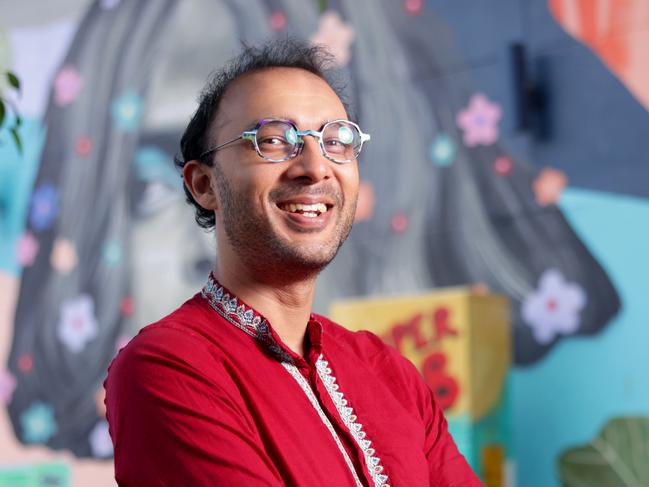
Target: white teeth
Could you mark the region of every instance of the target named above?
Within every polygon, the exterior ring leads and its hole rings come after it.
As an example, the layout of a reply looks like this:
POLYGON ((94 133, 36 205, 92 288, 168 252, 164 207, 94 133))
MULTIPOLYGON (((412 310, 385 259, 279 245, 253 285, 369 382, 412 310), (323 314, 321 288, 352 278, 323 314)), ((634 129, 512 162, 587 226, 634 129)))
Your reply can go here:
POLYGON ((304 215, 310 217, 314 217, 318 215, 327 211, 327 207, 324 203, 308 204, 296 204, 290 203, 281 205, 281 208, 287 211, 292 212, 296 212, 300 211, 304 215))

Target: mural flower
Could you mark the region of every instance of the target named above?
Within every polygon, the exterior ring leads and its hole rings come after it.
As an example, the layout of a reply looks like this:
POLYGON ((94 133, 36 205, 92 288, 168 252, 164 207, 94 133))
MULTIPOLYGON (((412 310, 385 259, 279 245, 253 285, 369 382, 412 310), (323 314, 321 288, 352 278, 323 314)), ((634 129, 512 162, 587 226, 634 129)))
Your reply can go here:
POLYGON ((286 15, 281 11, 274 11, 270 17, 270 29, 276 32, 283 30, 286 26, 287 22, 286 15))
POLYGON ((409 222, 407 215, 404 213, 395 214, 391 220, 391 228, 393 232, 398 234, 403 233, 407 230, 409 222))
MULTIPOLYGON (((445 410, 451 408, 455 403, 460 392, 458 382, 454 377, 447 373, 447 357, 442 351, 436 351, 429 354, 425 359, 421 366, 422 373, 427 383, 433 392, 436 402, 445 410)), ((435 313, 439 315, 435 319, 447 321, 448 317, 448 309, 444 307, 440 307, 435 313)))
POLYGON ((495 173, 504 176, 511 174, 513 167, 513 162, 510 157, 505 156, 501 156, 496 159, 493 164, 493 169, 495 173))
POLYGON ((317 44, 324 45, 330 52, 333 56, 336 64, 340 67, 347 65, 351 57, 351 51, 350 47, 354 39, 355 34, 352 26, 344 21, 336 11, 327 11, 321 15, 317 32, 311 36, 310 40, 312 44, 317 44))
POLYGON ((65 66, 59 71, 54 80, 54 101, 59 106, 64 106, 69 104, 77 98, 83 85, 83 79, 77 70, 71 66, 65 66))
POLYGON ((104 420, 102 420, 95 425, 89 436, 89 442, 93 456, 100 458, 104 458, 112 456, 113 452, 113 447, 111 439, 109 435, 108 423, 104 420))
POLYGON ((89 156, 92 150, 92 139, 86 136, 81 136, 76 139, 75 144, 75 150, 78 155, 83 158, 89 156))
POLYGON ((447 360, 445 354, 441 352, 432 352, 424 361, 422 367, 424 374, 429 374, 442 373, 445 369, 447 360))
POLYGON ((124 296, 120 303, 120 312, 125 316, 130 316, 134 313, 135 309, 135 303, 133 298, 129 296, 124 296))
POLYGON ((424 0, 404 0, 402 5, 405 12, 411 15, 416 15, 420 14, 423 8, 424 4, 424 0))
POLYGON ((549 269, 542 274, 539 281, 538 289, 527 296, 522 303, 521 311, 524 322, 532 328, 534 338, 541 344, 548 344, 559 334, 571 334, 577 331, 580 321, 580 312, 586 304, 586 294, 580 285, 568 282, 559 270, 549 269))
POLYGON ((457 381, 451 376, 447 374, 434 374, 426 377, 427 381, 433 392, 436 402, 441 406, 443 410, 446 410, 453 406, 459 394, 459 387, 457 381))
POLYGON ((47 229, 51 226, 59 211, 59 194, 57 189, 50 183, 43 183, 36 188, 32 196, 30 215, 30 223, 35 230, 40 231, 47 229))
POLYGON ((166 184, 171 188, 176 188, 178 178, 178 174, 175 169, 171 157, 158 147, 148 145, 139 148, 135 155, 134 162, 137 175, 140 180, 148 182, 160 181, 166 184))
POLYGON ((358 199, 354 221, 365 221, 371 218, 374 210, 375 202, 375 195, 372 183, 362 181, 359 185, 359 190, 358 199))
POLYGON ((31 354, 27 353, 22 353, 17 360, 18 367, 24 374, 30 373, 33 369, 33 358, 31 354))
POLYGON ((499 136, 499 130, 498 123, 502 115, 502 109, 498 104, 491 102, 483 93, 477 93, 472 96, 469 102, 469 106, 457 114, 456 121, 458 127, 462 129, 464 133, 463 138, 464 143, 469 147, 473 147, 479 145, 490 145, 496 142, 499 136))
POLYGON ((20 237, 16 243, 16 255, 18 263, 23 267, 31 266, 34 262, 39 249, 39 245, 38 242, 32 233, 26 232, 20 237))
POLYGON ((126 91, 112 102, 111 111, 113 122, 120 130, 128 132, 137 129, 143 112, 143 102, 140 95, 133 91, 126 91))
POLYGON ((81 295, 75 298, 66 300, 62 303, 59 321, 57 329, 57 336, 62 343, 73 353, 79 353, 86 345, 86 344, 95 338, 98 332, 98 323, 94 311, 94 303, 90 295, 81 295))
POLYGON ((444 133, 440 133, 432 142, 429 149, 429 158, 438 166, 447 166, 453 163, 457 149, 455 142, 450 136, 444 133))
POLYGON ((532 188, 535 194, 536 200, 539 205, 544 206, 557 203, 563 190, 567 183, 567 177, 562 171, 551 168, 544 168, 539 174, 532 184, 532 188))
POLYGON ((54 241, 54 244, 50 259, 52 267, 62 274, 67 274, 77 265, 78 259, 75 245, 70 240, 59 238, 54 241))
POLYGON ((0 371, 0 405, 4 405, 8 404, 11 400, 14 391, 16 386, 16 380, 14 376, 7 370, 0 371))
POLYGON ((22 429, 22 435, 25 442, 30 443, 45 443, 57 432, 58 428, 54 416, 53 408, 49 405, 42 402, 35 402, 26 410, 20 415, 20 422, 22 429))
POLYGON ((104 244, 102 250, 102 256, 104 261, 107 266, 111 267, 117 265, 121 262, 122 256, 122 248, 119 242, 115 240, 107 240, 104 244))

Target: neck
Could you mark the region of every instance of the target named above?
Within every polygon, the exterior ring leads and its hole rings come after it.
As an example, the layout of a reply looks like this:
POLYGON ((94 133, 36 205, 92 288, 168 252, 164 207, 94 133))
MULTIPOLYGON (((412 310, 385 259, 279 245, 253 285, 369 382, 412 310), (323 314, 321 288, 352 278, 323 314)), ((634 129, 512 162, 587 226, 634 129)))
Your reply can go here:
POLYGON ((304 345, 306 330, 311 312, 317 274, 305 272, 300 277, 274 272, 270 269, 252 269, 244 265, 233 255, 219 255, 218 263, 214 269, 214 275, 218 281, 232 292, 267 318, 284 343, 297 354, 304 356, 304 345))

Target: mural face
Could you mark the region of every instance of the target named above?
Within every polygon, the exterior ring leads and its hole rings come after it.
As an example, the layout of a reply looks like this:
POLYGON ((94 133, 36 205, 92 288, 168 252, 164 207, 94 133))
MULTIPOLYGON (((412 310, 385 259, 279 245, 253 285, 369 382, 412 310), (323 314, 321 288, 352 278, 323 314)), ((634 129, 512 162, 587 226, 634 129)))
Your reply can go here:
MULTIPOLYGON (((421 2, 346 0, 294 4, 289 0, 213 1, 86 1, 60 2, 60 11, 24 13, 8 31, 7 49, 27 90, 19 105, 26 120, 21 130, 26 149, 22 156, 6 145, 0 146, 2 226, 3 289, 15 291, 15 299, 3 302, 3 319, 10 324, 0 343, 0 397, 8 413, 0 433, 10 438, 14 451, 37 444, 84 459, 108 459, 111 455, 102 405, 101 384, 114 353, 142 326, 166 314, 199 289, 213 263, 215 240, 196 226, 172 162, 182 132, 207 74, 237 51, 239 38, 250 44, 289 34, 326 44, 334 55, 339 75, 348 77, 348 96, 363 130, 373 136, 361 155, 359 196, 354 229, 337 257, 320 279, 315 309, 325 311, 332 300, 354 296, 382 295, 469 284, 507 295, 512 303, 514 362, 522 368, 538 365, 562 339, 599 334, 621 308, 618 293, 607 273, 558 206, 568 180, 557 168, 537 168, 506 148, 506 102, 464 74, 471 53, 458 51, 452 30, 435 7, 421 2), (25 60, 44 49, 43 62, 35 66, 25 60)), ((617 36, 626 18, 645 18, 646 8, 638 1, 552 2, 547 7, 566 31, 592 48, 645 107, 649 106, 645 57, 638 55, 644 34, 617 36)))

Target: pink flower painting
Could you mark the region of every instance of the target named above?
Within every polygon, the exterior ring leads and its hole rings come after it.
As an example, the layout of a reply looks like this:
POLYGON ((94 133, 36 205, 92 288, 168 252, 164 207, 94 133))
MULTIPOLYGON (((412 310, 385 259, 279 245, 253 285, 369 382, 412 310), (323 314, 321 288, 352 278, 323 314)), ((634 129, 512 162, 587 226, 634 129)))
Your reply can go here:
POLYGON ((38 242, 32 233, 26 231, 18 240, 16 244, 16 255, 18 263, 23 267, 27 267, 33 265, 39 249, 39 245, 38 242))
POLYGON ((274 11, 270 16, 270 29, 276 32, 283 30, 286 26, 287 22, 286 15, 281 11, 274 11))
POLYGON ((0 371, 0 405, 7 405, 11 400, 14 391, 16 386, 16 379, 8 370, 0 371))
POLYGON ((64 66, 54 79, 54 101, 59 106, 64 106, 69 104, 77 98, 83 86, 83 79, 76 69, 71 66, 64 66))
POLYGON ((463 140, 465 145, 469 147, 474 147, 478 145, 490 145, 496 142, 499 136, 499 128, 498 124, 502 115, 502 110, 499 105, 490 101, 483 93, 477 93, 471 97, 468 107, 458 113, 456 119, 457 126, 463 131, 463 140))
POLYGON ((351 45, 355 37, 355 33, 352 26, 344 21, 336 11, 327 11, 321 15, 317 32, 312 35, 310 39, 312 44, 322 45, 327 48, 334 58, 336 64, 341 67, 347 65, 351 57, 351 45))
POLYGON ((409 221, 408 216, 404 213, 400 212, 400 213, 395 214, 391 220, 390 225, 393 233, 398 234, 403 233, 407 231, 409 225, 409 221))
POLYGON ((506 156, 499 156, 493 163, 493 169, 495 173, 501 176, 508 176, 513 170, 513 162, 511 158, 506 156))
POLYGON ((410 15, 419 15, 423 9, 424 5, 424 0, 404 0, 402 6, 405 12, 410 15))

